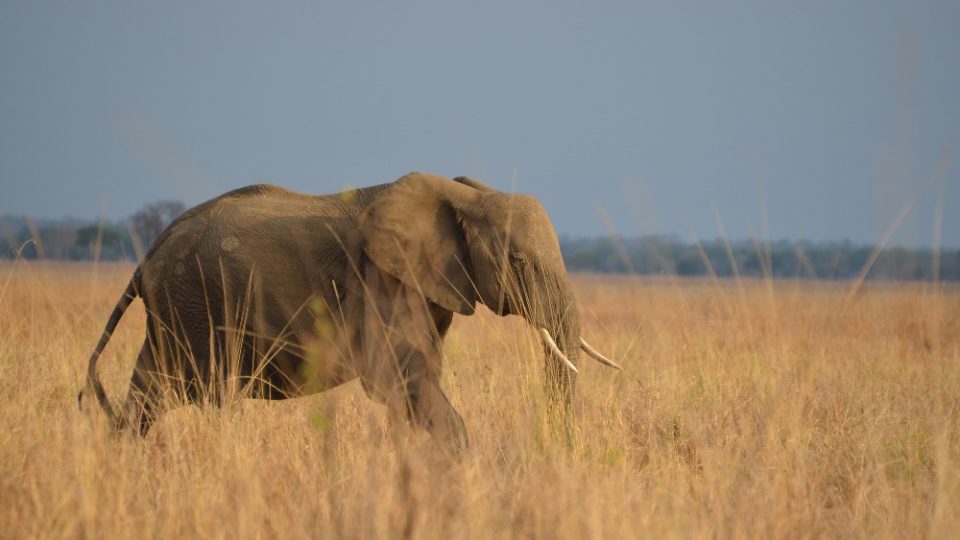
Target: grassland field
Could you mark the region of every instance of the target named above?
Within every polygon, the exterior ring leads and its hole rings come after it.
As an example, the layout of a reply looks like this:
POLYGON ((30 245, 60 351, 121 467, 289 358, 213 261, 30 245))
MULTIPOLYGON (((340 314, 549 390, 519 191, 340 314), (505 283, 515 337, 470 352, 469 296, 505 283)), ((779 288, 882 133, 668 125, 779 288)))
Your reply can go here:
MULTIPOLYGON (((541 348, 533 331, 520 318, 500 318, 481 308, 474 317, 456 317, 447 340, 443 387, 467 423, 472 445, 460 463, 441 460, 428 437, 391 430, 384 409, 366 398, 356 381, 322 394, 280 402, 244 400, 222 408, 187 406, 165 414, 145 440, 113 436, 102 415, 79 412, 76 401, 89 355, 132 270, 132 265, 20 262, 0 263, 0 538, 957 538, 960 524, 960 288, 947 284, 683 279, 574 275, 587 339, 626 367, 618 373, 583 358, 574 431, 560 430, 545 412, 541 348)), ((129 309, 99 365, 107 392, 114 404, 123 398, 145 325, 140 302, 129 309)))

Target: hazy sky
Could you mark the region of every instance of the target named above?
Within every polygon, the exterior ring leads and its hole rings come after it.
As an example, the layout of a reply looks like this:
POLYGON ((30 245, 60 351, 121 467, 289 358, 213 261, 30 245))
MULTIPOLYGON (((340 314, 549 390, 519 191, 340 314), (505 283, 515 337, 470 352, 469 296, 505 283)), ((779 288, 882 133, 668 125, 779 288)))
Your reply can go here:
POLYGON ((337 2, 4 2, 0 3, 0 213, 93 217, 105 206, 111 219, 128 215, 145 202, 172 197, 193 204, 240 185, 266 181, 315 194, 391 180, 413 170, 479 177, 498 187, 539 195, 561 233, 580 236, 605 233, 604 213, 622 235, 661 233, 716 238, 718 215, 734 239, 764 235, 763 200, 771 237, 875 242, 925 183, 915 209, 905 218, 894 242, 930 245, 939 203, 945 243, 960 248, 960 2, 703 2, 337 2), (951 152, 954 157, 940 176, 935 173, 951 152))

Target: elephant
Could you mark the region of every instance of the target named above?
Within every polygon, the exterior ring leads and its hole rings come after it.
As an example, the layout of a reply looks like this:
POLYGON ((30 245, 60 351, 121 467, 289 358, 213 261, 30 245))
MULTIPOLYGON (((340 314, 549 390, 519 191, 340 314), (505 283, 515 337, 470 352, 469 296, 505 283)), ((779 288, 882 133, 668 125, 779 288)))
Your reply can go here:
POLYGON ((86 384, 78 399, 90 390, 116 428, 145 436, 155 419, 171 404, 170 391, 190 402, 221 403, 233 393, 243 397, 281 399, 320 392, 358 378, 367 396, 387 406, 391 417, 425 430, 454 453, 468 446, 465 424, 440 387, 443 341, 455 314, 472 315, 478 302, 499 315, 519 314, 534 327, 543 340, 550 402, 566 408, 575 394, 580 350, 613 369, 621 367, 592 348, 581 336, 581 320, 553 226, 544 208, 534 196, 504 193, 468 177, 449 178, 415 171, 393 182, 327 195, 307 195, 272 185, 254 185, 231 191, 186 211, 165 229, 135 270, 89 360, 86 384), (146 307, 146 330, 122 410, 114 412, 98 376, 96 363, 127 307, 139 296, 146 307))

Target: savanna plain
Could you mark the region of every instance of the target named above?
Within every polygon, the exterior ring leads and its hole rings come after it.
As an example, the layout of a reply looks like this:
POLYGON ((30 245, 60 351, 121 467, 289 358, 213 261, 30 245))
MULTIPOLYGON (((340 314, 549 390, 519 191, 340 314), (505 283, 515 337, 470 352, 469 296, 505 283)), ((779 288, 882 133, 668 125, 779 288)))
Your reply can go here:
MULTIPOLYGON (((0 537, 11 538, 807 538, 956 538, 960 525, 960 288, 947 284, 646 278, 574 275, 586 338, 625 367, 618 373, 583 357, 576 410, 569 429, 545 411, 541 346, 533 331, 520 319, 498 317, 481 308, 474 317, 456 317, 447 340, 443 387, 466 421, 472 445, 460 461, 445 460, 428 437, 391 428, 383 408, 367 399, 356 382, 313 396, 278 402, 242 400, 220 409, 208 406, 181 407, 163 416, 144 440, 113 435, 102 414, 78 410, 76 397, 84 379, 87 359, 133 268, 124 264, 57 264, 19 261, 0 264, 0 537)), ((115 404, 123 398, 145 327, 139 300, 127 313, 99 364, 108 395, 115 404)))

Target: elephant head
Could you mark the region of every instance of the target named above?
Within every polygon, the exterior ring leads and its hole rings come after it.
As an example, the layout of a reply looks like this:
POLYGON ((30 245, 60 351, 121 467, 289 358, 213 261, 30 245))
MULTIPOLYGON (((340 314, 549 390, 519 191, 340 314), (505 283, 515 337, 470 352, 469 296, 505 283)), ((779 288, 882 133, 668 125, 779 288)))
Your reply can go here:
POLYGON ((379 267, 419 292, 426 299, 450 311, 470 316, 478 301, 501 316, 513 314, 523 317, 536 329, 544 344, 548 386, 563 404, 569 402, 575 390, 578 357, 581 350, 609 367, 621 368, 591 348, 581 336, 581 321, 574 294, 561 255, 558 240, 547 213, 537 199, 531 196, 501 192, 472 179, 460 177, 453 180, 421 173, 411 173, 398 181, 371 204, 360 218, 360 229, 365 241, 365 254, 379 267))

